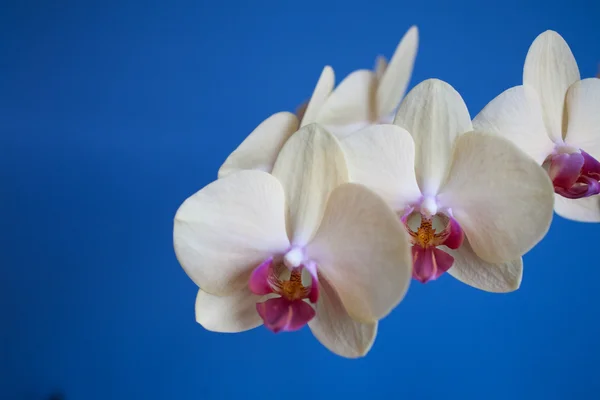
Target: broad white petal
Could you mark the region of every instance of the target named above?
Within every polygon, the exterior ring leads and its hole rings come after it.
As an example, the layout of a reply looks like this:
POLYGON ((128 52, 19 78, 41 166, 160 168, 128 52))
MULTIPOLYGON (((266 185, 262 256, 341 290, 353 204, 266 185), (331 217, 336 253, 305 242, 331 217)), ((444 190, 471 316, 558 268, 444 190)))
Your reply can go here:
POLYGON ((412 26, 407 32, 401 40, 384 73, 378 83, 376 96, 377 114, 377 118, 385 117, 394 111, 398 106, 405 93, 411 78, 419 41, 418 30, 416 26, 412 26))
POLYGON ((418 200, 421 195, 416 179, 414 169, 415 152, 413 139, 408 132, 402 128, 394 125, 374 125, 352 134, 340 141, 347 161, 351 181, 362 184, 372 190, 380 196, 395 210, 402 210, 408 205, 418 200))
POLYGON ((368 70, 358 70, 353 72, 349 75, 336 87, 320 110, 316 121, 324 125, 338 126, 360 122, 374 121, 376 119, 374 107, 374 99, 377 81, 373 72, 368 70))
POLYGON ((264 121, 250 134, 226 160, 219 170, 218 177, 222 178, 232 173, 242 170, 247 170, 252 169, 270 172, 277 156, 282 147, 287 140, 298 128, 299 123, 297 118, 294 114, 287 112, 280 112, 271 116, 264 121))
POLYGON ((448 83, 435 79, 429 79, 419 84, 411 90, 401 104, 394 120, 394 124, 406 129, 412 136, 415 142, 415 149, 416 153, 415 168, 418 183, 423 194, 434 196, 446 177, 451 159, 454 142, 459 135, 472 129, 471 120, 466 106, 460 95, 448 83))
POLYGON ((343 357, 350 358, 357 358, 366 355, 369 351, 374 343, 377 331, 377 323, 362 323, 354 321, 347 313, 337 294, 325 278, 321 278, 319 282, 320 286, 320 295, 319 300, 316 305, 316 316, 308 324, 315 337, 328 349, 334 353, 343 357))
POLYGON ((386 69, 388 64, 387 59, 383 56, 378 56, 376 59, 374 68, 374 72, 377 79, 379 81, 385 72, 386 69))
POLYGON ((262 321, 256 309, 256 303, 263 301, 264 296, 258 296, 254 294, 246 287, 239 290, 228 296, 217 296, 209 294, 200 289, 197 294, 195 306, 196 321, 206 329, 215 332, 230 333, 234 333, 246 331, 262 325, 262 321))
POLYGON ((596 159, 600 159, 600 79, 596 78, 589 78, 577 82, 572 85, 567 92, 566 101, 568 121, 567 133, 565 137, 566 142, 571 145, 582 149, 596 159))
POLYGON ((273 175, 278 178, 284 188, 287 206, 286 217, 289 237, 295 245, 305 245, 310 240, 317 228, 322 218, 328 196, 334 188, 348 181, 348 172, 342 149, 337 139, 318 124, 311 124, 302 128, 289 139, 279 154, 273 170, 273 175))
POLYGON ((325 66, 314 89, 312 96, 307 105, 302 117, 301 126, 304 126, 316 122, 319 114, 323 106, 333 91, 335 83, 335 77, 334 70, 329 66, 325 66))
POLYGON ((465 239, 460 247, 455 250, 450 249, 444 246, 441 249, 454 257, 454 264, 448 271, 449 274, 463 283, 481 290, 497 293, 504 293, 511 292, 518 289, 521 283, 523 270, 523 263, 521 258, 502 263, 488 263, 476 255, 470 245, 469 241, 465 239))
POLYGON ((464 231, 475 253, 484 260, 491 263, 504 262, 517 259, 531 249, 546 233, 550 225, 554 200, 552 184, 547 174, 535 161, 520 150, 510 141, 497 136, 472 131, 457 138, 449 179, 438 195, 438 206, 451 208, 454 217, 464 231))
POLYGON ((285 251, 289 246, 285 225, 285 201, 283 189, 277 179, 265 172, 249 170, 235 173, 211 183, 187 199, 179 208, 175 216, 173 237, 175 253, 181 265, 190 278, 206 292, 216 295, 226 295, 235 293, 246 285, 252 270, 269 256, 285 251))
POLYGON ((317 263, 320 273, 327 279, 338 294, 345 308, 353 319, 361 322, 372 323, 384 317, 402 300, 409 286, 412 270, 412 260, 408 234, 394 211, 377 195, 362 185, 349 183, 341 186, 334 190, 329 199, 322 223, 312 242, 306 247, 307 257, 317 263))
POLYGON ((580 79, 580 73, 575 59, 567 43, 558 33, 548 30, 537 37, 530 47, 526 57, 523 75, 523 83, 534 88, 540 97, 546 129, 551 139, 557 143, 561 140, 565 131, 563 113, 566 93, 569 86, 580 79))
POLYGON ((559 195, 555 195, 555 204, 554 208, 556 213, 563 218, 581 222, 600 222, 600 195, 593 196, 579 199, 568 199, 559 195))
POLYGON ((546 132, 540 101, 534 89, 528 86, 521 85, 508 89, 491 101, 473 120, 473 125, 475 130, 496 134, 510 140, 533 158, 541 165, 549 154, 553 151, 554 144, 546 132))

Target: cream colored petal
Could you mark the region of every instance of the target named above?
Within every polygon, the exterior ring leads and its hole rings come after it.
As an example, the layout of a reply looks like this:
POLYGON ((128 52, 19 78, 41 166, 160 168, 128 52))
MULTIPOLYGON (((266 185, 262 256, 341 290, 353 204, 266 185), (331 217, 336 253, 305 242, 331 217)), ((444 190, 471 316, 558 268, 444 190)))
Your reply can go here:
POLYGON ((343 125, 366 121, 374 121, 376 118, 374 106, 376 87, 377 83, 374 73, 368 70, 358 70, 353 72, 349 75, 338 85, 322 107, 319 113, 316 121, 324 125, 338 126, 343 125))
POLYGON ((386 69, 388 64, 387 59, 383 56, 378 56, 376 59, 374 69, 375 76, 379 82, 384 73, 386 69))
POLYGON ((285 225, 285 202, 283 188, 276 178, 262 171, 240 171, 210 184, 187 199, 179 208, 175 216, 173 237, 175 253, 181 265, 190 278, 206 292, 216 295, 225 295, 232 294, 247 285, 252 269, 268 257, 286 250, 289 246, 285 225))
POLYGON ((546 129, 551 139, 556 142, 561 140, 566 129, 563 113, 566 93, 569 86, 580 79, 580 73, 575 59, 568 45, 558 33, 549 30, 539 35, 530 46, 525 62, 523 77, 523 83, 534 88, 540 97, 546 129))
POLYGON ((343 183, 348 181, 348 173, 345 159, 339 143, 335 137, 317 124, 311 124, 302 128, 290 138, 283 148, 278 157, 273 170, 273 175, 278 178, 284 188, 286 197, 287 209, 286 217, 289 237, 295 245, 305 245, 310 240, 317 228, 322 218, 328 196, 334 188, 343 183))
POLYGON ((412 136, 415 142, 416 159, 415 166, 417 181, 424 195, 434 196, 446 177, 451 159, 454 140, 461 134, 472 129, 471 120, 466 106, 460 95, 448 84, 436 79, 429 79, 422 82, 412 89, 401 104, 394 120, 394 124, 406 129, 412 136))
POLYGON ((384 317, 402 300, 409 286, 412 270, 412 260, 408 235, 395 212, 377 195, 362 185, 349 183, 341 186, 334 190, 329 199, 322 223, 312 242, 308 245, 306 251, 307 257, 317 263, 320 273, 327 279, 338 294, 345 308, 353 319, 360 322, 373 323, 384 317))
POLYGON ((318 116, 327 100, 333 91, 335 83, 335 77, 334 70, 329 66, 325 66, 321 74, 310 99, 303 114, 301 122, 301 127, 317 121, 318 116))
POLYGON ((593 196, 579 199, 568 199, 559 195, 555 195, 555 212, 560 216, 567 219, 582 222, 593 222, 595 223, 600 222, 600 195, 593 196))
POLYGON ((376 96, 377 114, 378 118, 384 117, 393 112, 398 106, 405 93, 411 78, 419 41, 418 30, 416 26, 412 26, 403 37, 398 46, 378 84, 376 96))
POLYGON ((351 181, 362 184, 372 190, 380 196, 395 210, 402 210, 408 205, 418 200, 421 195, 416 179, 414 169, 414 143, 409 133, 404 129, 394 125, 373 125, 340 140, 346 157, 351 181))
POLYGON ((547 174, 535 161, 520 150, 510 141, 497 136, 475 132, 471 132, 463 135, 457 140, 449 179, 438 197, 438 204, 441 208, 448 207, 464 231, 475 253, 489 263, 498 263, 517 259, 528 251, 543 238, 550 225, 554 200, 552 184, 547 174))
POLYGON ((522 278, 523 268, 523 263, 521 258, 502 263, 488 263, 476 255, 473 251, 467 239, 456 251, 443 246, 440 248, 454 257, 454 263, 448 272, 451 276, 468 285, 484 291, 498 293, 505 293, 517 290, 520 286, 522 278))
POLYGON ((554 148, 554 144, 547 134, 544 123, 540 100, 535 90, 528 86, 516 86, 505 91, 490 102, 473 120, 473 125, 475 130, 496 134, 510 140, 522 150, 528 154, 541 165, 554 148))
POLYGON ((234 333, 246 331, 262 325, 262 321, 256 309, 256 303, 263 301, 264 296, 258 296, 252 293, 245 287, 228 296, 214 296, 199 289, 196 299, 195 307, 196 321, 206 329, 215 332, 230 333, 234 333))
POLYGON ((577 82, 572 85, 567 92, 566 101, 568 120, 567 132, 565 140, 568 144, 582 149, 596 159, 600 159, 600 79, 596 78, 589 78, 577 82))
POLYGON ((252 169, 270 172, 277 156, 282 147, 289 137, 298 129, 299 123, 297 118, 294 114, 287 112, 280 112, 271 116, 261 123, 240 145, 227 159, 218 172, 218 177, 222 178, 232 173, 242 170, 248 170, 252 169))
POLYGON ((347 313, 337 294, 325 278, 319 280, 320 288, 320 295, 319 300, 316 305, 316 316, 308 324, 315 337, 328 349, 334 353, 343 357, 350 358, 357 358, 366 355, 369 351, 374 343, 377 331, 377 323, 362 323, 354 321, 347 313))

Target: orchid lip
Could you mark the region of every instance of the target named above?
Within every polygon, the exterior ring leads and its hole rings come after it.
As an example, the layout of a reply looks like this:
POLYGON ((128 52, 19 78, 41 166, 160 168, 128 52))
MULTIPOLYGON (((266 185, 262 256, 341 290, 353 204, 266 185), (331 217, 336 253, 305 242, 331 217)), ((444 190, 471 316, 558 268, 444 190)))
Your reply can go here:
POLYGON ((304 251, 300 248, 292 248, 282 257, 270 257, 265 260, 254 269, 249 280, 249 288, 254 294, 261 295, 275 294, 279 296, 256 304, 256 308, 266 327, 276 333, 282 331, 295 331, 308 323, 315 315, 314 309, 305 300, 316 303, 319 296, 319 288, 316 262, 304 261, 304 251), (310 275, 310 284, 303 281, 303 273, 305 269, 310 275), (289 273, 289 277, 285 276, 289 273))
POLYGON ((413 278, 423 283, 426 283, 436 279, 453 266, 454 259, 451 255, 444 251, 436 247, 441 246, 445 246, 451 249, 456 249, 460 247, 464 239, 464 234, 459 224, 453 217, 443 214, 436 214, 431 217, 421 214, 420 224, 415 232, 409 225, 409 219, 411 212, 407 212, 401 219, 411 237, 413 262, 413 278), (445 222, 443 229, 439 233, 433 226, 433 217, 445 222))
POLYGON ((583 198, 599 194, 600 192, 600 164, 597 160, 587 153, 579 149, 574 149, 568 146, 563 146, 558 148, 554 153, 547 158, 543 165, 547 171, 553 183, 554 187, 556 193, 566 198, 573 199, 583 198))

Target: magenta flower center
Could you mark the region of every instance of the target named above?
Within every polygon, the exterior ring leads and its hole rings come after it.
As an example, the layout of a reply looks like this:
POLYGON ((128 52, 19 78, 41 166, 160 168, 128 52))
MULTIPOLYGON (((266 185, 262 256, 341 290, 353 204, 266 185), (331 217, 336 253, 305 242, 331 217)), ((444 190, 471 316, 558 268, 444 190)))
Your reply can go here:
POLYGON ((591 156, 583 151, 577 151, 558 153, 550 155, 543 164, 553 182, 555 193, 567 198, 576 199, 592 196, 600 193, 600 163, 591 156))
POLYGON ((265 295, 274 294, 278 296, 256 304, 256 308, 266 327, 276 333, 282 331, 295 331, 307 324, 315 315, 315 311, 306 299, 315 304, 318 299, 318 279, 311 271, 311 284, 303 284, 302 273, 305 268, 304 265, 289 269, 282 262, 276 263, 271 257, 259 265, 252 273, 249 283, 250 290, 257 295, 265 295), (289 272, 289 277, 283 278, 286 272, 289 272))
POLYGON ((458 223, 452 218, 444 216, 434 216, 446 221, 445 227, 438 233, 433 226, 433 218, 421 215, 421 221, 419 226, 416 231, 411 229, 407 223, 407 218, 402 218, 406 228, 411 237, 413 262, 413 278, 423 283, 426 283, 436 279, 444 273, 453 265, 454 259, 451 255, 444 251, 437 248, 439 246, 445 246, 451 249, 458 249, 462 243, 464 236, 463 232, 458 223))

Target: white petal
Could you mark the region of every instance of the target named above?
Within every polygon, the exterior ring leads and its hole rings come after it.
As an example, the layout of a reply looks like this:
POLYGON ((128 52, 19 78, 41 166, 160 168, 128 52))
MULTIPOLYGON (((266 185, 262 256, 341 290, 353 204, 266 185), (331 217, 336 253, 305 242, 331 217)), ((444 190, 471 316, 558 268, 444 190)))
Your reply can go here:
POLYGON ((373 72, 368 70, 358 70, 353 72, 349 75, 338 85, 322 107, 320 111, 316 122, 326 125, 338 126, 360 122, 374 121, 376 118, 374 107, 374 99, 377 81, 373 72))
POLYGON ((376 96, 377 112, 377 117, 380 118, 386 116, 394 111, 398 106, 405 93, 411 78, 419 40, 417 27, 414 26, 409 29, 400 42, 385 71, 378 83, 376 96))
POLYGON ((273 169, 273 174, 283 185, 286 197, 288 234, 293 244, 302 246, 308 243, 318 227, 323 215, 327 199, 332 190, 341 184, 348 181, 348 172, 342 149, 337 139, 318 124, 311 124, 302 128, 289 139, 280 153, 273 169))
POLYGON ((568 120, 568 124, 567 133, 565 137, 566 142, 571 145, 582 149, 596 159, 600 159, 600 79, 596 78, 589 78, 577 82, 572 85, 567 92, 566 101, 568 120))
POLYGON ((325 66, 321 74, 310 99, 303 114, 301 126, 304 126, 316 122, 318 116, 323 106, 334 88, 335 82, 335 75, 333 69, 329 66, 325 66))
POLYGON ((346 137, 341 142, 346 158, 351 181, 365 185, 380 196, 395 210, 402 210, 409 204, 418 200, 421 195, 416 179, 414 169, 414 143, 409 133, 404 129, 394 125, 374 125, 346 137))
POLYGON ((516 86, 505 91, 490 102, 473 120, 473 125, 475 130, 496 134, 510 140, 533 158, 541 165, 549 154, 553 151, 554 144, 550 139, 545 128, 540 101, 535 90, 528 86, 516 86))
POLYGON ((411 280, 412 262, 408 235, 394 211, 378 196, 362 185, 354 184, 345 184, 333 191, 329 199, 322 223, 316 235, 307 248, 307 257, 317 262, 320 272, 331 284, 338 294, 345 308, 353 319, 361 322, 372 323, 386 316, 403 298, 411 280))
POLYGON ((449 179, 438 197, 439 206, 451 208, 454 216, 464 231, 475 253, 487 262, 494 263, 510 261, 518 258, 527 252, 547 233, 552 217, 554 188, 546 172, 531 158, 509 141, 500 137, 476 132, 472 132, 463 135, 457 140, 449 179))
POLYGON ((206 329, 215 332, 230 333, 234 333, 246 331, 262 325, 262 321, 256 309, 256 302, 263 302, 264 296, 258 296, 254 294, 246 287, 239 290, 228 296, 215 296, 207 293, 200 289, 197 294, 195 306, 196 321, 206 329))
POLYGON ((234 293, 246 285, 252 269, 269 256, 285 251, 289 246, 285 226, 285 202, 283 188, 276 178, 262 171, 241 171, 209 184, 186 200, 179 208, 175 217, 173 234, 175 252, 181 265, 191 279, 206 292, 216 295, 226 295, 234 293))
POLYGON ((429 79, 419 84, 409 92, 407 96, 401 104, 394 120, 394 124, 404 128, 411 134, 415 142, 416 157, 415 166, 417 180, 423 194, 432 196, 436 194, 447 174, 452 154, 453 143, 460 134, 472 130, 471 120, 466 106, 460 95, 448 84, 436 79, 429 79))
POLYGON ((523 76, 523 83, 534 88, 540 97, 546 128, 551 139, 556 142, 562 139, 565 128, 563 124, 563 112, 566 92, 569 86, 580 79, 579 69, 572 53, 568 45, 558 33, 549 30, 539 35, 530 46, 525 62, 523 76))
POLYGON ((249 135, 227 159, 218 172, 218 177, 221 178, 237 171, 253 169, 270 172, 277 156, 282 147, 287 140, 298 128, 298 119, 294 114, 287 112, 280 112, 271 116, 264 121, 249 135))
POLYGON ((319 279, 320 289, 320 296, 316 306, 316 315, 314 319, 309 322, 309 327, 316 338, 329 350, 338 355, 348 358, 357 358, 366 355, 374 342, 377 331, 377 323, 370 323, 366 324, 354 321, 347 313, 337 294, 325 278, 319 279))
POLYGON ((374 70, 375 76, 377 79, 379 81, 383 75, 386 69, 388 64, 387 59, 383 56, 379 56, 376 58, 374 70))
POLYGON ((600 222, 600 195, 593 196, 579 199, 568 199, 559 195, 555 195, 555 212, 561 217, 572 220, 582 222, 600 222))
POLYGON ((459 249, 455 250, 450 249, 444 246, 441 249, 454 257, 454 263, 448 272, 451 276, 468 285, 485 291, 497 293, 504 293, 513 291, 519 289, 522 279, 523 265, 521 257, 504 263, 490 263, 486 262, 476 255, 473 251, 468 240, 465 239, 459 249))

